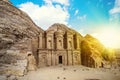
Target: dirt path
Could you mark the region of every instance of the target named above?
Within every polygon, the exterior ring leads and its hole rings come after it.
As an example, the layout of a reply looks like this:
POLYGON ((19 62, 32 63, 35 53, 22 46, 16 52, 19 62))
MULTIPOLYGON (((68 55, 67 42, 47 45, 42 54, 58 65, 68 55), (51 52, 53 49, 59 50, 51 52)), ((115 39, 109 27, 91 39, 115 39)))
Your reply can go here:
POLYGON ((62 66, 58 66, 56 67, 49 67, 41 68, 36 71, 32 71, 28 73, 29 74, 21 78, 19 79, 21 80, 120 80, 120 71, 116 69, 116 70, 100 69, 93 69, 81 66, 64 66, 60 67, 62 66))

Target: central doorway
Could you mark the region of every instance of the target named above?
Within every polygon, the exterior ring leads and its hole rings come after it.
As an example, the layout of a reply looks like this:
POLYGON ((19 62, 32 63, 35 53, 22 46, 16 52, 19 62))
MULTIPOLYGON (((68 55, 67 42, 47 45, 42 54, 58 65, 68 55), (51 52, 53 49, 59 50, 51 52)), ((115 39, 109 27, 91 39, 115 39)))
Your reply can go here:
POLYGON ((59 64, 62 64, 62 56, 59 56, 59 64))

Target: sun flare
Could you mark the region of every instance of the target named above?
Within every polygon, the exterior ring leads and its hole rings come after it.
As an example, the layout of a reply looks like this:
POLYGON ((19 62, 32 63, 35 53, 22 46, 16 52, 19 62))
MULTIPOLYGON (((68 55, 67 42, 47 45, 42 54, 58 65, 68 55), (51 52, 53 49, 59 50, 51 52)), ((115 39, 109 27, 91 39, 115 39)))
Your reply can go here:
POLYGON ((116 47, 120 46, 119 43, 120 39, 119 34, 117 29, 113 28, 106 28, 99 30, 99 31, 96 36, 106 47, 116 48, 116 47))

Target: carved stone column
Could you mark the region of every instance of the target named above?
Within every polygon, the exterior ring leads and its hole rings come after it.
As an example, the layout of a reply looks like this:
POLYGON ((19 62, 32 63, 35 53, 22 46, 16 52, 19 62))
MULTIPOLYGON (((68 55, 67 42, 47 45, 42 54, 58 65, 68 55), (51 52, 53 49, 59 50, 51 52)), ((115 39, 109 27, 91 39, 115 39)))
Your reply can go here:
POLYGON ((60 30, 56 31, 58 32, 55 32, 56 44, 55 42, 56 46, 56 49, 63 49, 64 44, 63 43, 63 39, 64 37, 63 36, 64 34, 65 33, 60 30))

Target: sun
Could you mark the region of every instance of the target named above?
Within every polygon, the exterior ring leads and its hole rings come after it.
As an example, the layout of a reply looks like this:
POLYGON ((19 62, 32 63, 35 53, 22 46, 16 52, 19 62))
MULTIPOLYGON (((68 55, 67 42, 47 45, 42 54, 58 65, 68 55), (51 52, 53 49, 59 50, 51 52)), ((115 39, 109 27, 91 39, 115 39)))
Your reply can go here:
POLYGON ((108 28, 110 27, 102 29, 98 32, 96 37, 107 47, 115 48, 119 46, 120 46, 119 44, 120 42, 120 36, 118 35, 120 35, 118 31, 116 30, 118 29, 112 28, 108 28))

